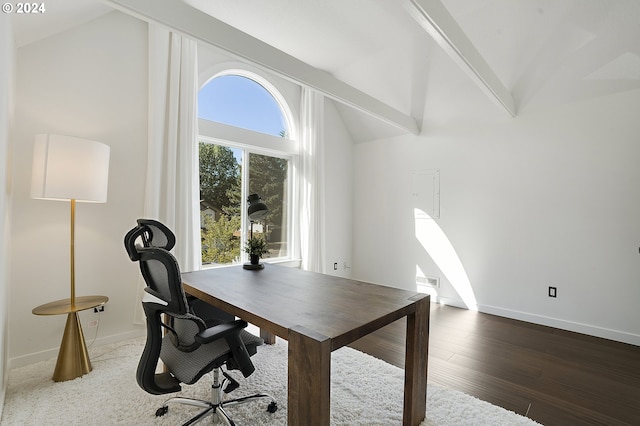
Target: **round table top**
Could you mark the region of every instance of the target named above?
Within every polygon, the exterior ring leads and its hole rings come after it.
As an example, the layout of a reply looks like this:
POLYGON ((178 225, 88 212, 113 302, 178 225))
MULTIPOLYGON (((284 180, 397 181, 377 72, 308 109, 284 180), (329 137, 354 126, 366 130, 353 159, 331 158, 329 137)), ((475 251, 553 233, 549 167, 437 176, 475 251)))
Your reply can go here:
POLYGON ((86 296, 76 297, 73 306, 71 303, 71 299, 64 299, 41 305, 33 309, 32 313, 36 315, 55 315, 81 311, 103 305, 109 300, 107 296, 95 296, 86 296))

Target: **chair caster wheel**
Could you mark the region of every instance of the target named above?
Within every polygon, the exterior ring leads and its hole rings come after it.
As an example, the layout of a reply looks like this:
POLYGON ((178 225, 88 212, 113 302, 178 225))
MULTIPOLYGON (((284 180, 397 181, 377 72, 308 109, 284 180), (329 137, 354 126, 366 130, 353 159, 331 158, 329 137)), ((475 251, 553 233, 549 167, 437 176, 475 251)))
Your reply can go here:
POLYGON ((278 407, 276 402, 272 402, 268 405, 267 410, 267 412, 271 413, 275 413, 276 412, 278 407))
POLYGON ((164 415, 168 412, 168 406, 164 406, 157 409, 156 414, 155 412, 156 417, 160 417, 164 415))

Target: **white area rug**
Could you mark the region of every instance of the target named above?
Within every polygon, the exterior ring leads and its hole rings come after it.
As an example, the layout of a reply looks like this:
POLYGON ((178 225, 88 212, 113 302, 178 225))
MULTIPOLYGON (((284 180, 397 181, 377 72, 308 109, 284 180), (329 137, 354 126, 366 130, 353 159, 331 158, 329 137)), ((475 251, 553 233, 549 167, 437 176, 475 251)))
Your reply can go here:
MULTIPOLYGON (((149 395, 138 387, 135 378, 137 363, 144 345, 144 339, 135 339, 90 350, 93 368, 91 373, 71 381, 56 383, 51 380, 55 359, 11 370, 1 425, 175 425, 185 421, 199 410, 173 404, 165 417, 155 418, 155 412, 170 395, 158 396, 149 395)), ((337 425, 400 425, 402 421, 403 370, 350 348, 342 348, 332 354, 331 423, 337 425)), ((287 417, 287 342, 279 339, 276 345, 262 346, 252 359, 257 371, 247 379, 243 379, 241 374, 233 374, 242 386, 230 395, 234 397, 259 391, 266 392, 277 398, 279 407, 277 413, 266 413, 266 402, 257 402, 238 407, 231 407, 227 410, 239 425, 285 425, 287 417)), ((533 425, 538 424, 529 419, 459 392, 428 384, 427 417, 421 426, 442 425, 533 425)), ((205 376, 198 384, 183 387, 182 395, 205 399, 209 396, 210 378, 205 376)), ((199 424, 212 424, 210 418, 199 424)))

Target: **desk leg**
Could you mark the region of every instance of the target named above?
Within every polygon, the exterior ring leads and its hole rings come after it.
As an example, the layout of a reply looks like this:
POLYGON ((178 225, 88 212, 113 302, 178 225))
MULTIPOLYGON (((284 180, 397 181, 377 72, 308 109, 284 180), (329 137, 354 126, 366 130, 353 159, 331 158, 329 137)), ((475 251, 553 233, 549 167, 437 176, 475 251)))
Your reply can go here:
POLYGON ((266 344, 272 345, 276 343, 276 335, 272 333, 261 328, 260 331, 260 336, 264 341, 265 345, 266 344))
POLYGON ((403 425, 408 426, 417 426, 425 419, 426 407, 427 371, 430 304, 430 298, 421 295, 422 299, 416 301, 416 309, 414 313, 407 316, 406 346, 403 425))
POLYGON ((294 327, 289 330, 288 347, 288 425, 330 425, 330 385, 331 343, 329 338, 300 327, 294 327))

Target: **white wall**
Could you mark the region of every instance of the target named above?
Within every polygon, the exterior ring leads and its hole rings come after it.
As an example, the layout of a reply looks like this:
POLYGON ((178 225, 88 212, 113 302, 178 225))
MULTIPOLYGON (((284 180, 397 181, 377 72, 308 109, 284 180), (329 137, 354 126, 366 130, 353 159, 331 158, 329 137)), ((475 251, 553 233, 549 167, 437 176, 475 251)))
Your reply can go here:
POLYGON ((128 260, 121 240, 142 213, 146 159, 147 121, 147 24, 115 11, 89 23, 19 49, 17 59, 15 136, 12 159, 13 173, 13 220, 11 238, 12 257, 10 319, 10 355, 13 367, 57 355, 66 318, 62 316, 49 317, 35 316, 30 311, 41 304, 69 297, 69 203, 30 199, 31 161, 34 137, 38 133, 59 133, 96 140, 111 146, 111 155, 108 198, 107 204, 77 204, 76 213, 76 296, 99 294, 110 297, 98 328, 90 328, 87 323, 99 317, 91 311, 81 312, 81 318, 88 345, 97 334, 97 344, 145 333, 142 326, 132 324, 139 270, 128 260))
POLYGON ((325 106, 324 154, 325 158, 324 205, 325 223, 325 270, 328 274, 346 277, 351 277, 352 252, 353 210, 353 143, 333 101, 326 99, 325 106), (334 270, 334 264, 337 264, 337 270, 334 270))
POLYGON ((509 120, 452 122, 429 127, 419 136, 406 136, 355 145, 355 206, 371 201, 377 206, 354 222, 354 275, 358 278, 414 290, 416 265, 420 265, 425 273, 441 277, 440 297, 453 304, 462 305, 460 295, 416 239, 411 190, 411 170, 440 169, 441 217, 435 221, 447 236, 460 259, 476 296, 479 310, 627 342, 640 345, 640 310, 636 307, 640 297, 640 169, 637 163, 640 158, 640 91, 632 91, 581 103, 525 114, 509 120), (558 298, 547 297, 547 286, 558 287, 558 298))
POLYGON ((12 34, 12 22, 10 16, 3 13, 0 17, 0 414, 3 407, 8 375, 8 335, 9 283, 10 258, 9 241, 11 209, 10 196, 10 144, 12 132, 11 122, 13 113, 13 86, 15 58, 15 52, 12 34))

